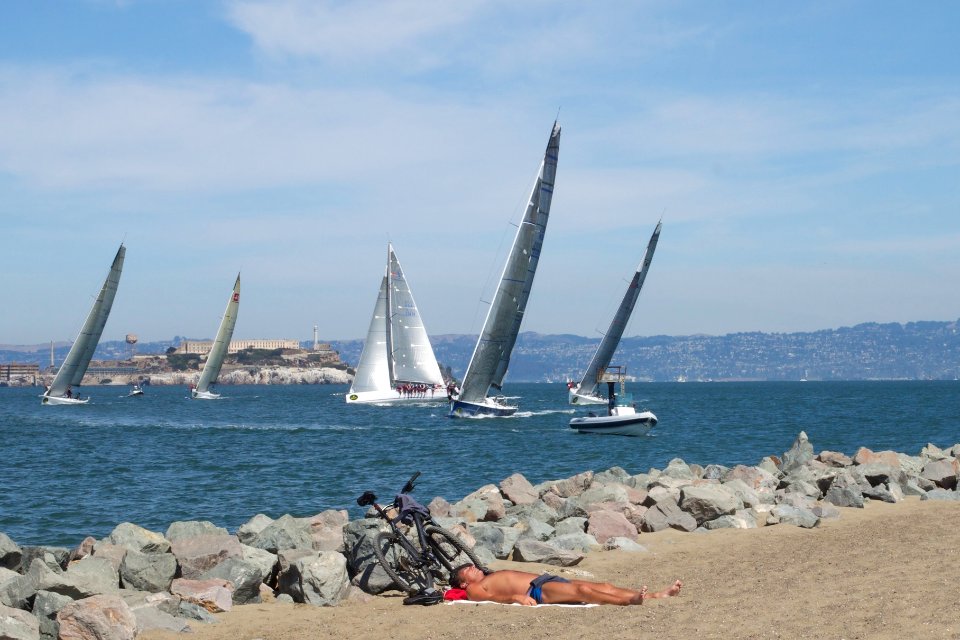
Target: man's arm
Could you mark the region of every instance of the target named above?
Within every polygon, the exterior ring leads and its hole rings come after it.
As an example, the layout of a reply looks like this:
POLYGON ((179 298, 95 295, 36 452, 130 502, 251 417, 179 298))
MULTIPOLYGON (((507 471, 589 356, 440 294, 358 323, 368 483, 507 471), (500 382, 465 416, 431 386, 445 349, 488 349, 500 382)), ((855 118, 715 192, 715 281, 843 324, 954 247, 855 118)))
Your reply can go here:
POLYGON ((519 604, 527 606, 535 605, 536 601, 531 597, 525 593, 509 595, 495 592, 486 585, 482 583, 479 584, 469 585, 466 590, 469 599, 476 601, 490 601, 505 604, 519 604))

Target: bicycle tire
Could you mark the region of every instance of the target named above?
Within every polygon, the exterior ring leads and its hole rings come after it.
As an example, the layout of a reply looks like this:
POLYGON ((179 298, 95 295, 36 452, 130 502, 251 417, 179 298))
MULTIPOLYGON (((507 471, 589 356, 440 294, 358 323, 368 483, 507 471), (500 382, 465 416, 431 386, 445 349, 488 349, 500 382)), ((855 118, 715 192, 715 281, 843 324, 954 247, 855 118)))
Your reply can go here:
POLYGON ((452 569, 465 564, 469 561, 486 574, 490 571, 482 562, 472 549, 467 547, 465 543, 457 536, 444 528, 434 525, 428 525, 424 530, 428 537, 429 543, 434 551, 434 555, 444 567, 447 574, 444 580, 449 583, 449 574, 452 569))
POLYGON ((413 595, 433 587, 433 579, 427 570, 420 567, 420 559, 411 555, 407 548, 400 542, 400 536, 392 532, 382 531, 375 537, 374 552, 378 562, 385 572, 399 589, 413 595))

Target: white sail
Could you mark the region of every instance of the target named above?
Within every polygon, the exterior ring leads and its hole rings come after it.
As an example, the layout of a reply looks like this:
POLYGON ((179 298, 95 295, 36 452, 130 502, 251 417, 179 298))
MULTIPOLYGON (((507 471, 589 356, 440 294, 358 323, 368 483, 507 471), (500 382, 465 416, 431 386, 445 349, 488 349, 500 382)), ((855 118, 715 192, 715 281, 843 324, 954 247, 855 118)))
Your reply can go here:
POLYGON ((569 398, 570 404, 599 404, 608 402, 606 398, 598 396, 598 375, 607 369, 616 350, 631 316, 645 281, 660 235, 662 225, 659 221, 648 243, 642 259, 636 270, 613 319, 590 363, 587 367, 578 385, 570 389, 569 398))
POLYGON ((191 395, 198 399, 207 399, 219 397, 209 391, 210 385, 216 381, 227 353, 237 319, 240 295, 240 276, 239 273, 232 291, 215 340, 207 357, 197 385, 191 395))
POLYGON ((515 407, 497 406, 487 410, 490 403, 487 398, 490 388, 500 389, 509 364, 510 356, 518 335, 538 263, 550 210, 555 179, 559 149, 560 128, 555 121, 525 213, 518 230, 482 331, 466 371, 458 398, 452 403, 450 417, 480 413, 506 416, 515 411, 515 407))
POLYGON ((390 380, 390 366, 388 361, 387 344, 387 316, 388 280, 385 275, 382 280, 374 311, 352 385, 348 397, 364 393, 377 392, 394 394, 390 380))
POLYGON ((388 245, 389 262, 388 281, 388 303, 390 312, 388 345, 390 350, 391 380, 394 385, 407 383, 443 386, 443 379, 428 336, 408 283, 392 246, 388 245))
POLYGON ((43 397, 43 404, 64 404, 73 399, 67 397, 68 389, 73 396, 72 387, 80 385, 102 334, 113 304, 121 275, 125 254, 125 247, 121 244, 111 266, 110 270, 97 298, 92 307, 78 336, 57 373, 52 384, 43 397))
POLYGON ((392 247, 389 243, 387 266, 351 389, 346 398, 348 403, 357 402, 387 403, 406 399, 415 400, 434 399, 433 387, 442 387, 443 379, 426 331, 405 275, 392 247), (398 390, 398 385, 424 385, 432 390, 426 395, 403 395, 398 390))

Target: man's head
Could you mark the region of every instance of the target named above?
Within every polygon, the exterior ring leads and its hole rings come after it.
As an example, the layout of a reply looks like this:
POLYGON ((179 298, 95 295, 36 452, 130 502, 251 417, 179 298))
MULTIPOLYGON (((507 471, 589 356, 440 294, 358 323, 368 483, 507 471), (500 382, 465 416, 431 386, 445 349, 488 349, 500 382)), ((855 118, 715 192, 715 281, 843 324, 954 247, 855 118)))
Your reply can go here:
POLYGON ((470 582, 468 577, 471 572, 465 570, 477 568, 472 563, 468 563, 459 566, 453 569, 450 574, 449 584, 453 588, 462 589, 465 584, 470 582))

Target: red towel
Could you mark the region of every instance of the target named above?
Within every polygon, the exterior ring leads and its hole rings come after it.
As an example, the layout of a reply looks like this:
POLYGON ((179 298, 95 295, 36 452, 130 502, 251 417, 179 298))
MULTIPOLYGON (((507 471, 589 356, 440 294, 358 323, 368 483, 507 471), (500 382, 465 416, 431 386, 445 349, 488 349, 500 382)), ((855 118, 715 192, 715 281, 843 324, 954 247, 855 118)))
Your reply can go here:
POLYGON ((444 600, 464 600, 468 599, 467 592, 462 589, 451 588, 444 592, 444 600))

